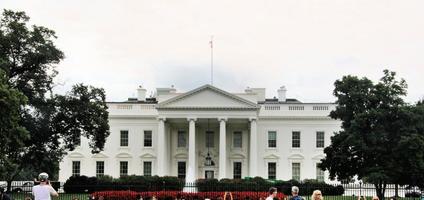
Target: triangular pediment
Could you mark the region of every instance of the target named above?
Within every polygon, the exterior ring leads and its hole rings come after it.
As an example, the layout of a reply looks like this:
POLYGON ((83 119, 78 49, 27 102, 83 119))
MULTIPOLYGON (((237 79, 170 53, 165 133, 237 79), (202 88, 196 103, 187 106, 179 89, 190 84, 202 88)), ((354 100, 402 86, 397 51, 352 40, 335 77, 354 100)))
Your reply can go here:
POLYGON ((222 90, 210 85, 205 85, 196 89, 159 103, 157 107, 159 109, 238 109, 255 110, 259 108, 257 104, 222 90))

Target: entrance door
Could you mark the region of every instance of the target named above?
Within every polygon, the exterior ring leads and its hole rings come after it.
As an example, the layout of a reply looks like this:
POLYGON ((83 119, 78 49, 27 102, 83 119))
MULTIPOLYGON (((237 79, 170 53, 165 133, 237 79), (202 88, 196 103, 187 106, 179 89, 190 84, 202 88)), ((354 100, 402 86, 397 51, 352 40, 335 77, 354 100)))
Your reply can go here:
POLYGON ((205 179, 213 179, 214 177, 214 171, 212 170, 205 170, 205 179))

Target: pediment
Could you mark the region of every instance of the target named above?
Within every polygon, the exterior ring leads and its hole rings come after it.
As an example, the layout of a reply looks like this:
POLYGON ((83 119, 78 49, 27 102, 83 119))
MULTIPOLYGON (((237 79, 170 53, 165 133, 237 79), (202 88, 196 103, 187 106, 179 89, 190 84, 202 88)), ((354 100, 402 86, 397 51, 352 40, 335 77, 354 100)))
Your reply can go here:
POLYGON ((304 159, 304 156, 300 154, 293 154, 289 156, 288 159, 295 160, 300 160, 304 159))
POLYGON ((272 154, 265 156, 264 159, 269 159, 270 160, 275 159, 279 159, 279 156, 278 156, 274 154, 272 154))
POLYGON ((155 158, 155 156, 154 155, 149 153, 144 153, 146 154, 143 154, 139 157, 141 158, 145 158, 143 159, 150 158, 155 158))
POLYGON ((115 156, 118 158, 131 158, 132 156, 130 154, 126 153, 120 153, 115 156))
POLYGON ((70 153, 68 156, 71 158, 84 158, 84 155, 80 153, 76 152, 72 152, 74 153, 70 153))
POLYGON ((228 158, 233 159, 245 159, 246 158, 243 154, 235 153, 233 154, 228 158))
POLYGON ((222 90, 210 85, 205 85, 198 88, 170 99, 164 101, 159 103, 157 107, 159 109, 239 109, 254 110, 259 109, 259 106, 255 103, 248 100, 222 90))
POLYGON ((175 155, 174 158, 179 159, 187 159, 188 158, 187 154, 183 153, 179 153, 175 155))
POLYGON ((102 153, 98 153, 96 154, 95 154, 91 157, 94 158, 108 158, 108 156, 102 153))
POLYGON ((319 155, 315 155, 315 156, 311 158, 314 160, 320 160, 325 158, 326 157, 322 154, 317 154, 319 155))

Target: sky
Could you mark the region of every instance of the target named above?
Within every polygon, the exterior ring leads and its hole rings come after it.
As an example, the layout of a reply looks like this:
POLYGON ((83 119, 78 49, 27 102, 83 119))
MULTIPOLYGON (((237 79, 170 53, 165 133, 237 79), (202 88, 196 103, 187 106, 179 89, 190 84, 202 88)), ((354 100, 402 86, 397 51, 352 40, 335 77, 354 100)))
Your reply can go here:
POLYGON ((332 95, 334 81, 349 74, 377 81, 383 76, 383 69, 393 70, 408 83, 408 94, 404 99, 411 104, 424 97, 424 1, 420 0, 266 0, 259 1, 239 0, 230 1, 224 0, 199 1, 151 0, 96 1, 78 0, 0 0, 0 8, 26 12, 31 19, 29 23, 44 26, 56 31, 57 38, 54 43, 64 52, 66 57, 57 67, 59 74, 56 78, 55 92, 66 93, 74 83, 82 83, 105 88, 108 101, 123 101, 130 97, 136 97, 136 88, 141 84, 150 94, 158 87, 169 87, 173 84, 178 92, 186 92, 211 82, 211 52, 209 41, 213 34, 213 85, 227 91, 236 93, 243 92, 247 87, 256 88, 266 88, 266 95, 269 99, 277 95, 277 88, 286 85, 288 98, 296 98, 303 102, 332 102, 336 100, 332 95))

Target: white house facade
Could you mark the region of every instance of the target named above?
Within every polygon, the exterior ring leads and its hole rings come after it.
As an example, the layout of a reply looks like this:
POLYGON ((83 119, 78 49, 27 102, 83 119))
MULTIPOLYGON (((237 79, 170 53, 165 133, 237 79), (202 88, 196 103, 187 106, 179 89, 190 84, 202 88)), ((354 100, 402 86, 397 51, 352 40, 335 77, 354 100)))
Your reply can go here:
POLYGON ((205 85, 187 92, 179 93, 173 88, 158 88, 154 97, 146 98, 146 89, 138 88, 138 97, 122 102, 108 102, 110 135, 107 139, 104 150, 97 154, 91 154, 87 139, 81 138, 81 144, 73 151, 69 152, 60 164, 59 181, 65 181, 72 175, 98 176, 107 175, 118 177, 124 175, 142 175, 177 176, 191 183, 200 178, 239 178, 260 176, 264 178, 288 180, 316 179, 327 182, 327 173, 318 169, 317 165, 324 156, 323 149, 329 145, 331 135, 340 129, 340 122, 328 117, 330 111, 336 107, 333 103, 302 103, 295 99, 286 99, 286 89, 282 86, 278 91, 278 98, 265 99, 265 88, 248 88, 242 93, 230 93, 210 85, 205 85))

